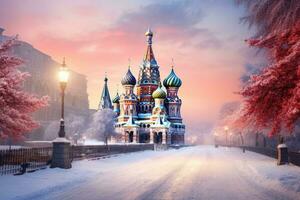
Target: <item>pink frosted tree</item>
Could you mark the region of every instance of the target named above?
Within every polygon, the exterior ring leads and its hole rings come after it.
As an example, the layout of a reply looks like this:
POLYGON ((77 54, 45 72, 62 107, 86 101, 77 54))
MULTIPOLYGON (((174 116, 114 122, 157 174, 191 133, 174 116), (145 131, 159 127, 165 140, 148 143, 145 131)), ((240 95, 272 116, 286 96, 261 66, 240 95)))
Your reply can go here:
POLYGON ((15 43, 15 39, 12 39, 5 42, 0 45, 0 138, 22 139, 25 134, 38 127, 38 123, 32 119, 31 114, 41 108, 47 105, 48 99, 47 97, 38 98, 34 95, 22 91, 22 86, 25 79, 30 75, 27 73, 25 73, 18 70, 18 66, 23 63, 22 60, 11 55, 10 51, 15 43))
POLYGON ((238 3, 246 5, 249 15, 242 19, 251 26, 255 25, 257 29, 257 33, 255 37, 246 41, 250 46, 266 50, 269 54, 270 64, 263 70, 261 74, 252 76, 248 84, 242 89, 240 93, 244 98, 244 107, 243 114, 239 120, 245 124, 252 124, 258 129, 270 128, 269 135, 271 136, 279 134, 283 130, 287 130, 290 134, 293 130, 296 122, 300 115, 300 1, 288 0, 237 0, 238 3))

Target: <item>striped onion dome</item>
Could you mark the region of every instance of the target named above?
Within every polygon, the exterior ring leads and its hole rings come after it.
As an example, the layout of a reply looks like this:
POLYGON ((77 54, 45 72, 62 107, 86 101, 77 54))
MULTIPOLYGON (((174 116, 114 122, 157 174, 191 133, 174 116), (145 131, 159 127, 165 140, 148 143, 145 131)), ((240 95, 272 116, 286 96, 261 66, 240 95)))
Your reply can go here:
POLYGON ((119 103, 120 97, 118 93, 117 93, 113 100, 113 103, 119 103))
POLYGON ((129 68, 126 74, 121 81, 122 85, 134 85, 136 84, 136 80, 132 73, 131 72, 129 68))
POLYGON ((180 87, 182 85, 182 81, 181 80, 175 73, 172 67, 171 73, 168 76, 163 82, 163 84, 166 88, 171 87, 180 87))
POLYGON ((165 99, 166 98, 166 94, 164 90, 163 91, 160 85, 152 94, 152 97, 155 99, 165 99))

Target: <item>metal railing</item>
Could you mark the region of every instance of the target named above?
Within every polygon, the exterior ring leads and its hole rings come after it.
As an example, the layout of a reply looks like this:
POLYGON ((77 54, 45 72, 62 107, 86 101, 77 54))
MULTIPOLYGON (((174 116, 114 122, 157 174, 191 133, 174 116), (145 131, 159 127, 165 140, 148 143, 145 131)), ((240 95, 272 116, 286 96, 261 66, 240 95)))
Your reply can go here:
MULTIPOLYGON (((275 149, 267 147, 262 147, 244 146, 231 146, 233 147, 237 147, 246 149, 246 150, 261 154, 277 159, 277 149, 275 149)), ((300 152, 290 151, 288 151, 289 162, 295 165, 300 166, 300 152)))
MULTIPOLYGON (((53 149, 52 147, 44 147, 42 148, 25 148, 5 150, 0 150, 0 175, 5 175, 10 174, 19 175, 23 174, 27 172, 32 172, 37 170, 46 168, 51 162, 52 157, 53 149)), ((70 152, 70 156, 71 160, 79 160, 88 158, 92 158, 103 157, 116 154, 134 152, 148 150, 154 150, 154 144, 123 144, 119 145, 101 145, 79 146, 71 146, 70 152)))
POLYGON ((26 148, 16 149, 4 150, 0 150, 0 175, 13 174, 23 174, 26 172, 31 172, 36 171, 36 170, 45 168, 50 164, 52 155, 52 147, 49 147, 45 148, 26 148))

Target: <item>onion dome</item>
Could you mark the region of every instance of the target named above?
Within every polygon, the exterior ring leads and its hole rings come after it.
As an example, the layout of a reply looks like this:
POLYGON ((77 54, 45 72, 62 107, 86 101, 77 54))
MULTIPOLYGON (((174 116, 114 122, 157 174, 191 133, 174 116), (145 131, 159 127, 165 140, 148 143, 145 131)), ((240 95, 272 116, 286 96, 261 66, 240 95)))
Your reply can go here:
POLYGON ((117 93, 113 100, 113 103, 119 103, 120 97, 118 93, 117 93))
POLYGON ((163 82, 163 84, 166 88, 171 87, 180 87, 182 85, 182 81, 181 80, 175 73, 172 67, 171 73, 168 76, 163 82))
POLYGON ((122 85, 134 85, 136 84, 136 80, 132 73, 131 72, 129 68, 126 74, 121 81, 122 85))
POLYGON ((155 99, 165 99, 166 98, 166 94, 164 90, 163 91, 161 87, 159 87, 152 93, 152 97, 155 99))

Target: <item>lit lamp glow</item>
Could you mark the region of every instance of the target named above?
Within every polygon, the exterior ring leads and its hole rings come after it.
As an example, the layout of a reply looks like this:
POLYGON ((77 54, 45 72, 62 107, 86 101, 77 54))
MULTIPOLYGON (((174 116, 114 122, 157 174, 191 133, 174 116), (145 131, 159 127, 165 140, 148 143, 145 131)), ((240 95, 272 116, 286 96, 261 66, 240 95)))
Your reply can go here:
MULTIPOLYGON (((69 78, 69 71, 66 66, 62 66, 60 69, 59 74, 59 79, 60 83, 67 83, 69 78)), ((65 64, 64 62, 63 64, 65 64)))

